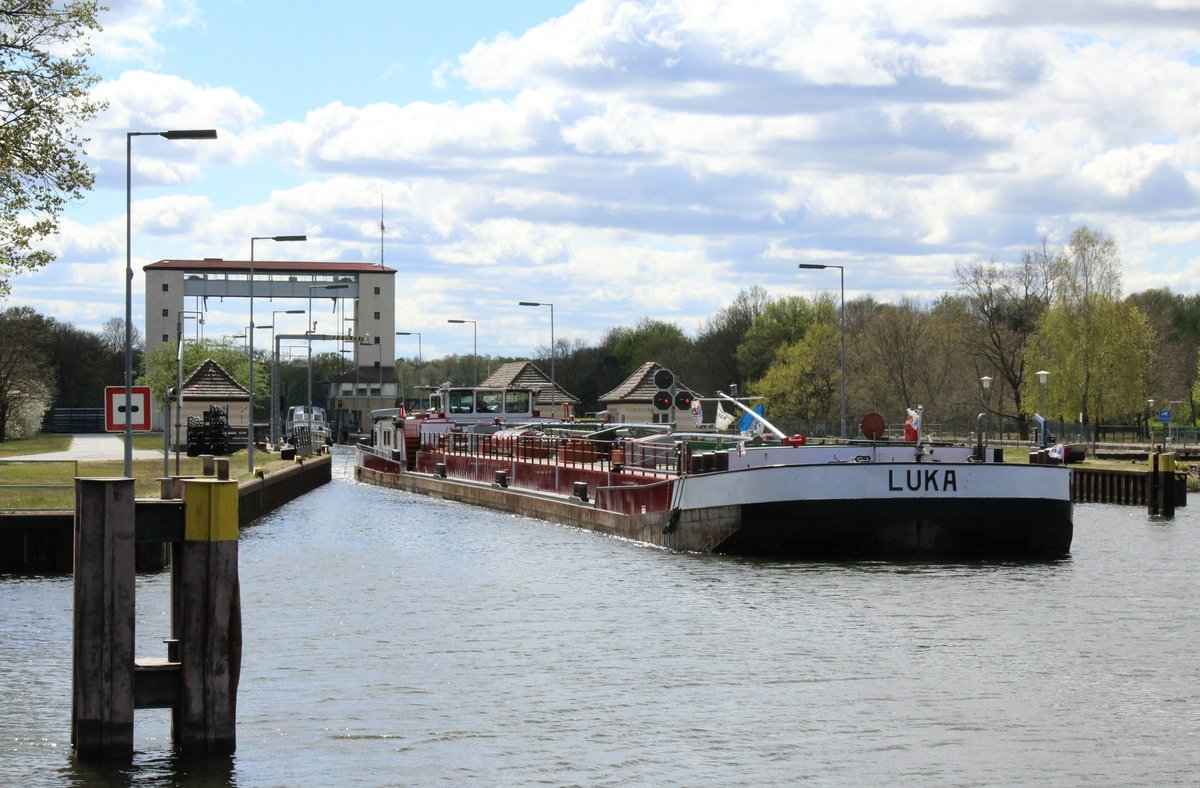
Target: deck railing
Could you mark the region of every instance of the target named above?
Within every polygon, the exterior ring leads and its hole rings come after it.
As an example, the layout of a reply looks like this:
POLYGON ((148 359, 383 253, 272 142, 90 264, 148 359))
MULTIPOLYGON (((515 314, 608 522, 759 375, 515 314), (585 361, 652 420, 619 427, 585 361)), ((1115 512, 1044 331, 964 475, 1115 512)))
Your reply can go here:
MULTIPOLYGON (((417 460, 417 471, 435 474, 441 464, 449 477, 487 483, 496 481, 498 472, 504 471, 506 484, 525 489, 562 494, 574 494, 576 483, 582 482, 598 497, 601 490, 640 487, 656 484, 665 486, 668 499, 670 486, 661 484, 675 479, 686 465, 689 452, 686 443, 656 444, 650 447, 634 442, 624 444, 569 436, 504 434, 451 433, 425 436, 417 460)), ((633 506, 634 493, 605 493, 605 499, 617 512, 633 506)), ((611 507, 596 497, 599 508, 611 507)))

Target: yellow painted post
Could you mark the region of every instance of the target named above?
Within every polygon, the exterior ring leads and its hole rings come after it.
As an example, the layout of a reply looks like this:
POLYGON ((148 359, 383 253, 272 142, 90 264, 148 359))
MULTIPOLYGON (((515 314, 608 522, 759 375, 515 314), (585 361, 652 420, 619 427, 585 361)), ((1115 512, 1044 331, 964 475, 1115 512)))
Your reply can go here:
POLYGON ((183 543, 178 546, 173 577, 172 636, 179 642, 181 671, 180 704, 172 711, 173 734, 177 748, 183 753, 204 754, 232 753, 236 747, 236 701, 242 647, 238 566, 238 486, 236 482, 209 479, 184 480, 185 535, 183 543))

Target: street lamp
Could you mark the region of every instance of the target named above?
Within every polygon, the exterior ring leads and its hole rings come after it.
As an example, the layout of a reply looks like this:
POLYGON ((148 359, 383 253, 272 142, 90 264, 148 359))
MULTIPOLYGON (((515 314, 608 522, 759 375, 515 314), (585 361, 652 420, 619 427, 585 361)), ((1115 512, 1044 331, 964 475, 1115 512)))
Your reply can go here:
MULTIPOLYGON (((988 433, 990 429, 990 406, 991 386, 993 379, 989 376, 982 376, 979 380, 982 391, 984 403, 984 427, 980 442, 981 448, 987 444, 988 433)), ((982 452, 979 459, 983 460, 982 452)))
POLYGON ((312 401, 312 375, 311 346, 312 336, 315 332, 315 325, 312 321, 312 294, 314 289, 335 290, 348 288, 349 284, 321 284, 308 286, 309 291, 308 304, 308 327, 306 331, 308 335, 307 370, 307 406, 311 415, 312 401))
MULTIPOLYGON (((186 317, 192 317, 197 320, 199 326, 204 322, 203 314, 199 311, 189 310, 178 310, 177 315, 177 376, 176 399, 175 438, 175 474, 180 476, 180 458, 179 453, 181 438, 181 419, 183 396, 183 322, 186 317)), ((166 460, 164 456, 164 478, 166 474, 166 460)), ((167 425, 163 425, 165 430, 167 425)))
POLYGON ((274 328, 278 314, 304 314, 304 310, 300 309, 291 310, 272 310, 272 333, 271 337, 272 356, 270 418, 270 439, 273 447, 277 445, 278 430, 277 425, 277 384, 278 348, 275 343, 274 328))
POLYGON ((259 236, 250 238, 251 250, 249 268, 249 326, 246 332, 249 338, 248 355, 249 359, 248 396, 247 453, 248 471, 253 475, 254 467, 254 331, 254 267, 255 253, 254 249, 256 240, 270 240, 278 242, 298 242, 307 240, 306 235, 277 235, 275 236, 259 236))
POLYGON ((473 376, 473 388, 478 387, 478 381, 477 377, 478 367, 477 338, 477 321, 473 320, 457 319, 448 319, 447 322, 454 324, 463 324, 470 323, 473 327, 473 357, 474 361, 473 376))
POLYGON ((1038 443, 1043 449, 1047 444, 1046 435, 1047 431, 1045 426, 1047 417, 1046 408, 1046 389, 1049 372, 1045 370, 1041 370, 1035 373, 1039 383, 1039 409, 1043 422, 1038 426, 1039 432, 1039 438, 1038 443))
POLYGON ((550 373, 551 385, 551 417, 555 417, 556 409, 555 355, 554 316, 554 305, 550 303, 522 301, 518 305, 533 307, 548 306, 550 310, 551 346, 551 369, 550 373))
POLYGON ((173 130, 149 132, 127 132, 126 203, 126 272, 125 295, 124 378, 125 423, 124 428, 124 475, 132 478, 133 471, 132 422, 131 418, 132 402, 132 282, 133 276, 131 256, 131 168, 132 138, 136 136, 160 136, 168 140, 187 140, 214 139, 218 136, 215 128, 204 130, 173 130))
POLYGON ((418 391, 421 384, 420 374, 422 363, 421 336, 421 332, 415 332, 399 331, 394 333, 397 336, 405 336, 416 335, 418 342, 418 358, 416 374, 416 387, 418 391))
POLYGON ((846 378, 845 355, 845 310, 844 287, 844 267, 840 265, 799 263, 797 268, 801 269, 820 270, 831 268, 839 269, 840 287, 840 371, 841 385, 840 389, 841 411, 840 437, 844 439, 847 435, 846 410, 846 378))

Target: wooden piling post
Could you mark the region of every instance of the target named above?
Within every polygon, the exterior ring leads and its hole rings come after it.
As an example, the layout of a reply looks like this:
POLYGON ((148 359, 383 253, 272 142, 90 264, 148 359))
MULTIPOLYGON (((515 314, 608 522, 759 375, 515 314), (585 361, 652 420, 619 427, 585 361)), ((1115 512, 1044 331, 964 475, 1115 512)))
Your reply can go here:
POLYGON ((133 478, 77 478, 74 536, 74 622, 72 716, 71 739, 77 754, 84 759, 129 757, 133 756, 135 585, 135 503, 133 478))
POLYGON ((1153 516, 1159 516, 1169 518, 1174 517, 1175 501, 1175 488, 1174 477, 1176 469, 1175 452, 1152 452, 1150 459, 1150 493, 1148 497, 1148 513, 1153 516))
POLYGON ((173 577, 172 637, 179 642, 181 670, 180 702, 172 712, 174 743, 181 752, 201 754, 233 753, 236 746, 236 701, 242 646, 238 565, 238 488, 235 482, 193 478, 184 482, 185 538, 177 548, 173 577))

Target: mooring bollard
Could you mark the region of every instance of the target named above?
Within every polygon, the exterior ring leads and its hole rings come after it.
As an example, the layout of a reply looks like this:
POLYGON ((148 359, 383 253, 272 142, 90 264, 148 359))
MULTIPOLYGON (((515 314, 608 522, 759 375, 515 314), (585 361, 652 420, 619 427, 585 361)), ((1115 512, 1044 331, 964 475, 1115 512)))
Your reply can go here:
POLYGON ((226 456, 219 458, 215 458, 216 478, 221 481, 228 481, 230 477, 229 474, 229 460, 226 456))
POLYGON ((235 750, 236 699, 242 648, 237 552, 238 520, 238 483, 201 478, 182 481, 182 501, 135 501, 133 479, 76 479, 73 673, 71 739, 78 756, 86 760, 132 757, 134 709, 172 708, 172 738, 182 754, 227 755, 235 750), (172 544, 171 608, 171 639, 167 658, 135 660, 135 546, 166 542, 172 544), (154 509, 138 516, 140 506, 154 509))
POLYGON ((202 464, 202 476, 211 477, 215 475, 215 470, 214 465, 215 455, 207 454, 202 454, 200 457, 202 464))
POLYGON ((172 587, 179 594, 173 603, 182 614, 173 621, 173 638, 179 641, 181 670, 180 699, 172 714, 175 742, 181 752, 230 753, 235 750, 236 697, 240 670, 242 645, 238 564, 238 488, 236 482, 195 479, 184 483, 185 529, 184 541, 177 548, 172 587))
POLYGON ((134 480, 127 478, 76 478, 74 605, 73 689, 71 740, 79 756, 86 758, 130 757, 133 752, 135 583, 135 516, 134 480))
POLYGON ((1175 503, 1175 486, 1174 477, 1176 469, 1176 457, 1174 452, 1152 452, 1150 459, 1150 490, 1148 496, 1148 515, 1169 518, 1174 517, 1175 503))

